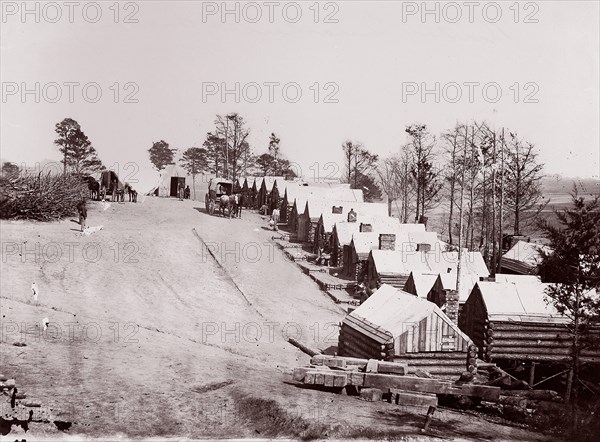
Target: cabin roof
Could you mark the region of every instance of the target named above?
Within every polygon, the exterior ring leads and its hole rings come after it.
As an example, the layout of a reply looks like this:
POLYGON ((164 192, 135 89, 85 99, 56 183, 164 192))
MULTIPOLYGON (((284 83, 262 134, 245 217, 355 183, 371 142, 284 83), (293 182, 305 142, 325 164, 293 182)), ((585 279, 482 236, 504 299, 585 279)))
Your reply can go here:
MULTIPOLYGON (((356 254, 367 254, 372 250, 378 249, 379 245, 379 234, 392 234, 396 235, 394 251, 410 253, 415 253, 418 244, 426 243, 431 245, 432 251, 440 252, 443 250, 435 232, 421 232, 403 231, 403 227, 407 224, 398 224, 395 228, 391 227, 387 229, 383 228, 379 230, 371 232, 355 232, 353 235, 353 244, 356 254)), ((395 259, 402 259, 402 257, 396 257, 395 259)), ((430 273, 428 270, 423 273, 430 273)))
POLYGON ((548 253, 552 251, 550 247, 539 244, 523 241, 518 241, 510 250, 503 255, 503 259, 505 258, 529 265, 530 266, 537 266, 541 260, 540 251, 548 253))
POLYGON ((357 218, 357 222, 346 222, 348 221, 336 222, 334 228, 335 232, 335 236, 339 244, 342 245, 350 244, 355 233, 359 232, 361 222, 357 218))
POLYGON ((541 278, 536 275, 518 275, 497 273, 495 276, 495 282, 510 282, 519 284, 526 283, 541 283, 541 278))
MULTIPOLYGON (((372 250, 371 255, 378 273, 389 274, 409 274, 413 271, 419 273, 451 273, 457 271, 458 257, 458 252, 449 252, 441 251, 439 249, 428 252, 421 252, 406 250, 372 250)), ((480 252, 469 252, 463 251, 461 258, 461 271, 467 274, 471 274, 479 276, 489 276, 489 272, 480 252)))
POLYGON ((491 282, 485 281, 477 282, 478 290, 485 305, 489 319, 504 320, 524 321, 542 317, 554 317, 558 319, 562 318, 566 320, 563 316, 559 314, 553 306, 545 303, 545 289, 551 284, 537 283, 491 282))
POLYGON ((346 202, 339 202, 333 205, 342 207, 342 214, 336 214, 332 213, 331 209, 322 211, 321 216, 325 232, 332 232, 336 223, 347 223, 348 214, 352 208, 357 213, 357 222, 348 224, 357 224, 360 226, 360 222, 367 223, 373 223, 376 216, 382 218, 384 217, 394 219, 387 216, 387 208, 386 204, 346 202))
MULTIPOLYGON (((425 232, 425 226, 422 224, 406 224, 400 223, 398 218, 386 216, 362 216, 357 213, 357 221, 352 223, 346 221, 336 222, 335 230, 338 243, 343 245, 351 243, 354 234, 360 233, 360 224, 370 224, 372 227, 372 233, 393 233, 397 231, 412 232, 425 232)), ((368 253, 372 248, 368 248, 362 253, 368 253)))
POLYGON ((264 181, 267 192, 271 192, 276 181, 280 182, 285 181, 285 177, 283 176, 264 176, 262 177, 258 177, 256 178, 256 182, 257 190, 261 188, 264 181))
POLYGON ((357 319, 363 319, 389 332, 395 338, 407 331, 407 326, 417 323, 432 314, 436 314, 454 330, 467 341, 471 341, 435 304, 425 299, 410 294, 387 284, 384 284, 376 291, 362 304, 349 315, 357 319))
MULTIPOLYGON (((459 297, 459 302, 464 303, 468 298, 472 290, 475 285, 479 280, 480 275, 461 272, 461 279, 459 297)), ((441 285, 444 290, 456 290, 457 276, 457 272, 453 272, 449 273, 440 273, 439 278, 441 285)))

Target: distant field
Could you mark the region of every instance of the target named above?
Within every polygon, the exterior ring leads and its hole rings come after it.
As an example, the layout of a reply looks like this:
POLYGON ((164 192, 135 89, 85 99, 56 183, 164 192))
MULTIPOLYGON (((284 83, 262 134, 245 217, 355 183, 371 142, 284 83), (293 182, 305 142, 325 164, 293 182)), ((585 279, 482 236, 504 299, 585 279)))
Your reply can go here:
MULTIPOLYGON (((543 194, 544 198, 548 199, 548 203, 544 210, 539 215, 553 225, 557 225, 557 220, 555 211, 560 211, 571 207, 573 185, 576 184, 579 196, 589 199, 594 195, 600 194, 600 180, 592 179, 564 178, 559 176, 549 176, 542 180, 543 194)), ((448 214, 448 202, 444 201, 438 207, 428 214, 428 230, 437 232, 443 240, 448 240, 448 228, 447 224, 448 214)), ((532 225, 525 229, 524 233, 531 236, 531 240, 541 240, 542 236, 540 231, 532 225)), ((506 233, 512 233, 512 224, 509 223, 504 229, 506 233)), ((392 208, 393 215, 397 216, 398 213, 395 206, 392 208)))

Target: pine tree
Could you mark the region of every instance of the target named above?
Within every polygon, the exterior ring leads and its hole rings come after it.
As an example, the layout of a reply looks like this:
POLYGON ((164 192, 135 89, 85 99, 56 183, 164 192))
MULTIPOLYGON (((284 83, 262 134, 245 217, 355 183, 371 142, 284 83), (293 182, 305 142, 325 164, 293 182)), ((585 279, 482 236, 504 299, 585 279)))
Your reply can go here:
MULTIPOLYGON (((553 283, 547 290, 548 302, 571 320, 569 330, 572 337, 571 368, 572 381, 568 384, 575 385, 572 398, 575 406, 577 399, 577 386, 579 380, 581 352, 586 349, 597 348, 599 344, 597 334, 591 334, 591 327, 600 324, 600 197, 596 196, 587 202, 578 194, 575 186, 572 193, 573 207, 556 213, 560 228, 543 221, 540 226, 549 240, 552 252, 542 252, 542 261, 540 265, 540 275, 544 282, 553 283)), ((565 397, 571 397, 570 387, 565 397)))

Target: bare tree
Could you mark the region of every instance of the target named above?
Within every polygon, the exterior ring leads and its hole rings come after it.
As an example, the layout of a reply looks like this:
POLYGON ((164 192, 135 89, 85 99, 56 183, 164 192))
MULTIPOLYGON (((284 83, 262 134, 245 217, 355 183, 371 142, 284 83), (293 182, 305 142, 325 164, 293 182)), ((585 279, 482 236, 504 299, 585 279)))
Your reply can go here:
POLYGON ((359 188, 359 180, 361 176, 368 176, 377 164, 378 159, 378 155, 372 154, 359 142, 345 141, 342 145, 347 171, 347 180, 355 189, 359 188))
POLYGON ((243 117, 235 112, 224 116, 218 114, 215 121, 216 129, 216 134, 221 138, 225 138, 225 176, 235 181, 239 174, 243 160, 250 149, 250 147, 246 140, 249 135, 250 130, 245 127, 245 122, 243 117))
POLYGON ((414 180, 412 176, 412 162, 410 153, 406 149, 402 149, 400 153, 384 159, 376 169, 382 189, 388 198, 388 213, 391 217, 392 203, 395 203, 396 209, 402 222, 407 224, 409 217, 409 213, 412 208, 412 202, 414 191, 414 180), (400 200, 400 206, 397 205, 400 200))
POLYGON ((224 176, 225 150, 225 140, 216 134, 217 133, 208 132, 202 146, 206 149, 209 167, 209 171, 213 173, 217 176, 224 176))
POLYGON ((520 235, 523 225, 534 220, 547 204, 543 197, 541 184, 543 164, 539 163, 537 159, 537 152, 533 144, 518 138, 517 134, 511 132, 506 144, 505 184, 506 188, 506 205, 513 215, 513 234, 520 235))
POLYGON ((400 198, 402 194, 402 190, 399 172, 400 165, 399 164, 399 158, 396 156, 392 156, 381 160, 376 170, 379 179, 380 185, 387 198, 388 210, 388 216, 392 216, 392 204, 400 198))
POLYGON ((435 143, 435 137, 430 134, 425 124, 414 124, 407 127, 405 131, 410 137, 407 147, 411 151, 413 167, 412 173, 415 180, 416 190, 416 208, 415 219, 418 223, 424 217, 427 211, 435 207, 439 204, 441 195, 440 193, 443 183, 439 178, 439 174, 434 165, 435 157, 434 151, 435 143))
POLYGON ((457 123, 454 128, 442 134, 441 138, 445 143, 445 151, 447 159, 447 167, 445 168, 444 176, 448 189, 449 212, 448 219, 448 230, 449 244, 453 246, 454 216, 454 209, 457 205, 456 196, 461 183, 460 178, 462 163, 462 158, 461 153, 465 138, 461 139, 464 133, 464 125, 457 123))

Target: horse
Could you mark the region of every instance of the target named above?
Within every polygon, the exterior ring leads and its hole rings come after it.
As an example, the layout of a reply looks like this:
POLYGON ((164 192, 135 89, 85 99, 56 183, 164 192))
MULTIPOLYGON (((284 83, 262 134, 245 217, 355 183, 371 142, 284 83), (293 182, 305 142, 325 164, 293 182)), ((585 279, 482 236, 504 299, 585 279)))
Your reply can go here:
POLYGON ((124 202, 124 189, 116 189, 116 197, 115 201, 118 202, 124 202))
POLYGON ((225 209, 227 208, 230 220, 234 216, 241 216, 241 211, 239 203, 239 196, 236 194, 233 195, 222 195, 220 198, 220 202, 219 209, 222 216, 225 216, 225 209))
POLYGON ((90 191, 90 199, 95 200, 99 200, 100 183, 97 181, 91 176, 84 176, 83 178, 84 182, 86 182, 88 186, 88 190, 90 191))
POLYGON ((88 188, 90 192, 90 198, 93 200, 99 200, 99 192, 100 186, 99 182, 94 179, 94 178, 90 177, 88 181, 88 188))

